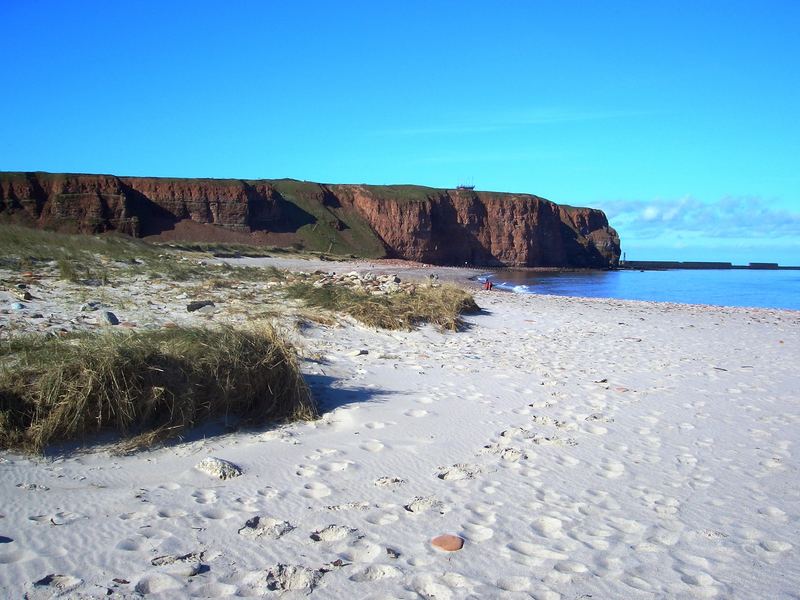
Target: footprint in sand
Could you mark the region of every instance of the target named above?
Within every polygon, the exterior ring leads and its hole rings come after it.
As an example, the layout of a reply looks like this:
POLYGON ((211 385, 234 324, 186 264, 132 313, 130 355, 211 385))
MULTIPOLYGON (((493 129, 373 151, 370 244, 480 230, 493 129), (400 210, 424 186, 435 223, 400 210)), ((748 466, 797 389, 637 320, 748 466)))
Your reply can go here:
POLYGON ((554 569, 559 572, 564 574, 571 575, 586 573, 588 571, 588 567, 584 564, 576 561, 563 560, 558 562, 554 565, 554 569))
POLYGON ((319 466, 320 470, 328 472, 339 472, 344 471, 350 468, 357 463, 347 460, 345 461, 336 461, 325 464, 319 466))
POLYGON ((444 514, 449 511, 445 504, 433 497, 418 497, 413 498, 405 507, 406 511, 413 513, 421 513, 429 511, 439 512, 440 514, 444 514))
POLYGON ((238 530, 239 535, 253 539, 261 537, 276 540, 295 529, 295 527, 287 521, 280 520, 262 516, 255 516, 245 522, 244 526, 238 530))
POLYGON ((524 452, 518 449, 514 448, 506 448, 501 451, 499 455, 501 460, 512 463, 515 463, 528 458, 528 455, 524 452))
POLYGON ((410 409, 403 413, 405 416, 418 418, 426 416, 432 413, 428 411, 423 409, 410 409))
POLYGON ((187 512, 179 509, 171 508, 167 507, 157 511, 156 515, 160 518, 170 519, 171 518, 178 518, 186 516, 187 512))
POLYGON ((374 481, 374 485, 377 487, 386 487, 393 488, 402 485, 406 484, 406 480, 398 477, 393 477, 385 476, 379 478, 374 481))
POLYGON ((119 550, 130 552, 139 552, 147 550, 148 546, 146 538, 128 538, 121 541, 115 546, 119 550))
POLYGON ((762 549, 768 552, 773 553, 778 553, 787 552, 793 548, 793 547, 790 543, 776 540, 763 540, 759 545, 762 549))
POLYGON ((440 479, 450 481, 455 481, 469 479, 473 479, 482 472, 482 468, 477 465, 472 465, 463 463, 459 463, 448 467, 440 467, 436 475, 440 479))
POLYGON ((340 511, 350 511, 355 510, 360 511, 364 511, 369 509, 371 505, 367 502, 363 501, 353 501, 345 503, 336 505, 330 505, 325 507, 326 510, 337 512, 340 511))
POLYGON ((531 585, 531 580, 527 578, 519 576, 509 576, 501 578, 497 581, 496 586, 500 589, 507 592, 525 592, 529 590, 531 585))
POLYGON ((607 428, 597 424, 593 423, 588 423, 583 427, 583 431, 596 435, 604 435, 608 432, 607 428))
POLYGON ((259 496, 269 499, 276 497, 278 495, 278 491, 276 489, 269 487, 264 488, 260 489, 256 492, 259 496))
POLYGON ((554 458, 554 462, 555 462, 561 466, 568 467, 574 467, 580 464, 581 462, 580 460, 568 455, 559 455, 554 458))
POLYGON ((303 489, 300 493, 304 496, 310 498, 320 498, 328 496, 331 494, 330 488, 324 484, 316 482, 312 482, 305 485, 303 489))
POLYGON ((339 554, 344 560, 356 563, 372 562, 384 551, 382 547, 363 538, 359 538, 339 554))
POLYGON ((12 564, 25 561, 34 558, 34 553, 21 549, 19 550, 13 550, 5 552, 0 552, 0 565, 8 564, 12 564))
POLYGON ((534 519, 531 525, 532 529, 541 536, 548 538, 558 538, 562 536, 562 521, 558 518, 547 516, 541 516, 534 519))
POLYGON ((188 590, 189 597, 206 598, 229 598, 237 595, 239 590, 235 585, 218 582, 205 582, 197 584, 191 585, 188 590))
POLYGON ((393 512, 387 511, 381 511, 379 512, 374 512, 366 516, 365 520, 370 523, 376 525, 389 525, 399 520, 399 516, 393 512))
POLYGON ((301 465, 303 464, 297 466, 295 473, 297 476, 304 477, 314 477, 317 473, 317 467, 313 465, 301 465))
POLYGON ((67 525, 81 519, 88 518, 87 516, 67 511, 63 511, 53 514, 35 515, 28 517, 29 520, 34 522, 53 525, 67 525))
POLYGON ((716 580, 710 575, 703 571, 680 568, 677 571, 682 574, 680 577, 682 581, 693 588, 692 593, 694 597, 708 598, 716 596, 719 592, 715 586, 716 580))
POLYGON ((491 528, 483 525, 467 522, 463 526, 460 536, 469 541, 475 543, 482 542, 492 538, 494 534, 494 530, 491 528))
POLYGON ((625 471, 625 466, 621 462, 609 459, 605 459, 601 467, 601 475, 610 479, 621 477, 625 471))
POLYGON ((399 569, 390 565, 384 565, 376 564, 369 566, 365 569, 354 574, 349 578, 355 582, 372 582, 392 578, 398 578, 403 576, 403 572, 399 569))
POLYGON ((321 448, 323 449, 318 449, 313 453, 305 457, 309 460, 315 461, 325 457, 331 457, 342 453, 341 451, 333 449, 321 448))
POLYGON ((496 507, 487 503, 471 503, 464 507, 472 513, 468 521, 470 524, 484 526, 493 525, 496 521, 496 507))
POLYGON ((181 581, 177 578, 165 573, 153 573, 143 577, 135 586, 135 591, 140 594, 144 595, 151 594, 157 594, 179 589, 183 587, 181 581))
POLYGON ((763 507, 758 510, 759 514, 774 520, 778 522, 786 522, 788 519, 787 515, 784 511, 779 508, 771 506, 763 507))
MULTIPOLYGON (((80 578, 68 575, 55 574, 51 574, 33 583, 34 589, 43 591, 47 589, 46 594, 50 597, 57 597, 62 596, 77 589, 84 582, 80 578)), ((35 591, 32 595, 26 594, 25 598, 35 598, 39 597, 35 591)))
POLYGON ((217 502, 217 492, 213 490, 197 490, 191 494, 195 502, 199 504, 212 504, 217 502))
POLYGON ((233 517, 238 514, 230 510, 220 509, 211 509, 207 509, 200 512, 201 516, 207 519, 214 520, 225 520, 233 517))
POLYGON ((621 579, 623 583, 635 589, 643 591, 648 591, 652 590, 652 586, 644 579, 634 574, 625 574, 621 579))
POLYGON ((134 512, 124 513, 119 515, 118 518, 125 521, 130 520, 134 520, 143 519, 149 517, 151 513, 148 511, 136 511, 134 512))
POLYGON ((372 421, 364 424, 366 428, 374 430, 382 429, 390 425, 396 424, 392 422, 372 421))
POLYGON ((357 536, 359 530, 340 525, 332 524, 320 530, 316 531, 309 536, 314 542, 336 542, 344 540, 352 536, 357 536))
POLYGON ((372 439, 374 440, 366 440, 360 444, 359 448, 369 452, 376 453, 381 451, 386 447, 381 441, 372 439))

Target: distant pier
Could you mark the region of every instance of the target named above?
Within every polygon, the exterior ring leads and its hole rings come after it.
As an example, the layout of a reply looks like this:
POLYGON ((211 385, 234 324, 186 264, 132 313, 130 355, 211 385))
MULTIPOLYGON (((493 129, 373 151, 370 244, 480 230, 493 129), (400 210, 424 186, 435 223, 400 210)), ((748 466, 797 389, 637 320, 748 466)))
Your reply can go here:
POLYGON ((737 269, 760 270, 800 270, 800 266, 781 266, 777 263, 753 262, 746 265, 735 265, 729 262, 709 262, 687 261, 627 261, 620 261, 618 268, 625 270, 672 270, 676 269, 687 270, 728 270, 737 269))

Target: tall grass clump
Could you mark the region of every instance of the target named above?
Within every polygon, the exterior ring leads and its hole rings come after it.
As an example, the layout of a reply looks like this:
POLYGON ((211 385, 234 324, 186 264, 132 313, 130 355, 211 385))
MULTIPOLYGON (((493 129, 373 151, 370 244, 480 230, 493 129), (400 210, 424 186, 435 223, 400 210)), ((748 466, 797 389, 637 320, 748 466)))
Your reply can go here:
POLYGON ((0 349, 0 447, 39 452, 56 442, 83 441, 102 431, 118 432, 133 448, 173 436, 211 417, 231 417, 251 425, 278 420, 310 419, 316 416, 316 407, 301 376, 293 351, 270 326, 241 331, 226 326, 218 329, 187 328, 128 333, 80 334, 66 338, 21 337, 12 339, 0 349))
POLYGON ((388 329, 404 329, 409 330, 421 324, 430 323, 442 330, 456 331, 464 324, 460 315, 480 311, 471 294, 455 285, 445 285, 434 287, 420 286, 412 294, 401 291, 383 295, 373 295, 367 292, 338 285, 328 285, 317 287, 308 282, 296 282, 286 287, 287 295, 305 302, 306 306, 346 313, 367 326, 388 329))

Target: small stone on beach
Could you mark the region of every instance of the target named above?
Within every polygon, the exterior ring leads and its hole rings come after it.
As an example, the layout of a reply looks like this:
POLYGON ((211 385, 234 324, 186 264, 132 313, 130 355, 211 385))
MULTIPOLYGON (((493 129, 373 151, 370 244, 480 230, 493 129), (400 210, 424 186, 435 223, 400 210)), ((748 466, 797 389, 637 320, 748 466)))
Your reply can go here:
POLYGON ((462 549, 464 545, 464 541, 461 537, 449 534, 444 534, 431 539, 431 545, 441 550, 451 552, 457 551, 462 549))
POLYGON ((112 325, 119 325, 119 320, 116 315, 112 312, 108 311, 104 311, 102 314, 102 320, 105 324, 112 325))
POLYGON ((241 468, 234 464, 228 461, 214 457, 207 457, 195 466, 195 468, 209 475, 217 478, 221 480, 225 480, 237 477, 242 474, 241 468))
POLYGON ((202 301, 193 301, 188 304, 186 308, 188 312, 192 312, 197 311, 203 308, 208 306, 213 307, 215 306, 213 302, 208 300, 202 301))

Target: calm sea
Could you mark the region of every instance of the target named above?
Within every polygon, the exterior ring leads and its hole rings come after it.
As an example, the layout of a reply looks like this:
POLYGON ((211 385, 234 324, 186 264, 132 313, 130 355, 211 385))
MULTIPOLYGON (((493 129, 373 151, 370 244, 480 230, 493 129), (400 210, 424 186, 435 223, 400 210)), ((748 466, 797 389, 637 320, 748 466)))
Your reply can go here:
POLYGON ((731 306, 778 308, 800 310, 800 271, 719 270, 617 271, 593 271, 569 273, 538 273, 523 271, 505 270, 487 275, 497 288, 514 292, 586 297, 594 297, 731 306))

